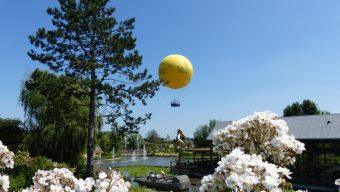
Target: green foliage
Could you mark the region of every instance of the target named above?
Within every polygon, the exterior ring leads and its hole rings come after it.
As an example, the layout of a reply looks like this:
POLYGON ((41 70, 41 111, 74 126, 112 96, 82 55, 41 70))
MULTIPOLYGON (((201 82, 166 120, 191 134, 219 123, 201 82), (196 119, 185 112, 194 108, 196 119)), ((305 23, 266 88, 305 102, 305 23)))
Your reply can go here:
POLYGON ((318 108, 316 103, 308 99, 303 101, 302 103, 296 102, 295 102, 290 105, 286 106, 284 110, 283 111, 284 117, 292 116, 311 115, 326 114, 330 114, 330 112, 326 111, 322 111, 318 108))
POLYGON ((33 184, 32 179, 32 178, 35 174, 36 171, 40 169, 44 170, 63 167, 67 168, 67 164, 61 164, 54 162, 51 160, 41 156, 32 158, 33 157, 30 157, 28 152, 19 152, 15 154, 14 159, 15 164, 14 169, 7 169, 6 172, 10 177, 10 190, 13 191, 21 191, 19 190, 27 187, 33 184))
POLYGON ((131 192, 155 192, 158 190, 150 189, 144 186, 139 186, 141 187, 132 187, 128 190, 131 192))
POLYGON ((102 156, 105 156, 112 152, 113 143, 111 138, 111 134, 107 132, 99 132, 97 135, 97 139, 96 143, 100 146, 104 153, 103 152, 102 156))
MULTIPOLYGON (((139 176, 142 177, 146 176, 151 172, 155 173, 159 173, 163 170, 166 175, 172 175, 170 172, 170 168, 168 167, 148 166, 138 165, 140 166, 133 166, 117 167, 113 168, 121 172, 122 175, 124 175, 124 180, 126 180, 132 182, 134 178, 139 176)), ((140 187, 132 186, 129 191, 142 192, 151 192, 155 191, 155 190, 144 187, 138 186, 140 187)))
POLYGON ((154 130, 150 130, 148 133, 147 131, 146 138, 145 140, 148 142, 153 143, 160 143, 161 141, 161 139, 158 134, 156 130, 152 129, 154 130))
POLYGON ((128 147, 131 149, 135 149, 137 148, 137 136, 138 138, 138 144, 139 146, 138 147, 141 149, 142 148, 144 144, 144 140, 142 136, 143 135, 141 135, 138 133, 132 133, 134 134, 130 134, 127 139, 128 143, 128 147))
POLYGON ((283 187, 284 189, 284 191, 295 191, 293 189, 293 185, 289 182, 285 182, 283 187))
POLYGON ((207 141, 207 138, 208 136, 211 132, 215 126, 217 121, 215 120, 211 120, 210 119, 209 124, 202 125, 198 127, 194 133, 194 138, 193 140, 195 147, 209 147, 210 145, 209 141, 207 141))
POLYGON ((77 178, 86 178, 86 158, 83 156, 81 156, 80 162, 78 164, 75 169, 74 174, 77 178))
POLYGON ((147 151, 148 155, 153 156, 156 154, 157 150, 157 144, 153 143, 146 142, 145 144, 146 144, 147 151))
POLYGON ((285 117, 292 116, 298 116, 303 115, 303 112, 301 106, 298 102, 294 102, 292 105, 288 105, 284 110, 283 112, 285 117))
POLYGON ((22 124, 20 120, 16 119, 9 119, 0 118, 0 139, 3 143, 5 145, 12 151, 17 151, 23 140, 26 134, 26 132, 22 126, 22 124))
POLYGON ((64 76, 58 76, 47 72, 36 69, 26 81, 22 89, 20 97, 20 101, 25 110, 25 113, 27 118, 25 124, 29 132, 24 141, 26 149, 34 156, 42 155, 51 158, 56 161, 68 163, 73 166, 78 165, 81 154, 85 151, 86 137, 86 131, 88 115, 88 109, 86 106, 90 100, 85 96, 79 96, 73 87, 81 87, 74 80, 64 76))
POLYGON ((66 76, 81 80, 81 89, 79 93, 85 96, 89 97, 88 140, 88 146, 87 150, 88 158, 88 175, 92 176, 93 172, 94 133, 95 125, 95 107, 102 107, 104 112, 108 112, 102 116, 107 117, 106 121, 111 124, 114 131, 122 133, 138 131, 138 125, 145 122, 151 117, 151 113, 140 117, 134 117, 130 106, 136 104, 138 100, 145 106, 147 99, 153 97, 160 84, 159 80, 152 80, 152 76, 148 73, 146 69, 141 69, 142 57, 135 48, 137 39, 132 36, 134 18, 119 22, 113 17, 115 9, 107 6, 108 0, 79 1, 69 0, 59 0, 60 7, 56 8, 48 8, 47 12, 52 18, 52 24, 54 28, 50 30, 43 28, 38 29, 35 35, 29 36, 30 42, 37 49, 32 49, 28 53, 31 59, 47 65, 53 71, 57 73, 63 72, 66 76))

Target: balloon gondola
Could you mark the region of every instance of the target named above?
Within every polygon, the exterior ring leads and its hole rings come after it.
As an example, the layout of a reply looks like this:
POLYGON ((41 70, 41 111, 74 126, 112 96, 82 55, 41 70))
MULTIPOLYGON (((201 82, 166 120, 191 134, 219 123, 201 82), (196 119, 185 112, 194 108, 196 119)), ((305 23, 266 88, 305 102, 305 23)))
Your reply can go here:
MULTIPOLYGON (((185 57, 181 55, 173 54, 175 55, 170 55, 164 58, 160 63, 158 71, 161 82, 163 82, 163 85, 169 88, 174 89, 179 89, 185 87, 190 81, 192 77, 193 73, 193 68, 191 62, 185 57)), ((180 101, 176 99, 171 101, 171 107, 180 107, 180 101)))
POLYGON ((171 107, 180 107, 180 101, 178 100, 172 100, 171 103, 171 107))

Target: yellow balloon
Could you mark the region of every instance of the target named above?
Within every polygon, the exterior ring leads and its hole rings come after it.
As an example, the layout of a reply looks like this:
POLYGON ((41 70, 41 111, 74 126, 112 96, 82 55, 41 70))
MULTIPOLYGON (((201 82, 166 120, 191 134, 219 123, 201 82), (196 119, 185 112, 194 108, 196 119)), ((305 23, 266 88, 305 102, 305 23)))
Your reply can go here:
POLYGON ((191 62, 185 57, 181 55, 173 54, 175 55, 170 55, 164 58, 161 62, 158 70, 159 76, 161 81, 164 82, 164 85, 170 88, 177 89, 181 88, 187 85, 190 81, 192 77, 193 73, 193 68, 191 62))

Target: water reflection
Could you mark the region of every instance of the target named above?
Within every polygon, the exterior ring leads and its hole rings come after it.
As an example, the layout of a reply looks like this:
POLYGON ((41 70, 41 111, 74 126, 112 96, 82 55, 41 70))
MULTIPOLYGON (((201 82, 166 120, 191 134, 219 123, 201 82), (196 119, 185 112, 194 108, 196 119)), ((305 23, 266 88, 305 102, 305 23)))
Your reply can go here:
POLYGON ((139 158, 138 160, 134 161, 125 161, 115 160, 115 162, 113 165, 112 160, 112 159, 103 160, 99 160, 95 161, 95 165, 99 168, 115 167, 130 166, 138 165, 155 166, 170 166, 170 161, 174 161, 175 159, 175 157, 148 157, 148 159, 143 159, 139 158))

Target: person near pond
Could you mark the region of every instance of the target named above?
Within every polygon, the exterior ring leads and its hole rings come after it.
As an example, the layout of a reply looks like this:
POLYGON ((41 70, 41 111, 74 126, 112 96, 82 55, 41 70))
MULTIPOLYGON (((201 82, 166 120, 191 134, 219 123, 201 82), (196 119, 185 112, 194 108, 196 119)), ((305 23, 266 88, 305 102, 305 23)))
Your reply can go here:
POLYGON ((156 175, 157 178, 160 179, 158 178, 163 178, 165 175, 164 171, 161 171, 160 173, 156 175))
POLYGON ((177 135, 176 140, 177 148, 180 149, 184 147, 185 147, 185 136, 182 130, 180 129, 177 130, 177 135))
POLYGON ((155 182, 159 182, 162 180, 159 180, 165 177, 165 175, 164 171, 160 171, 162 172, 155 174, 154 172, 150 172, 148 176, 147 177, 147 181, 155 182))

